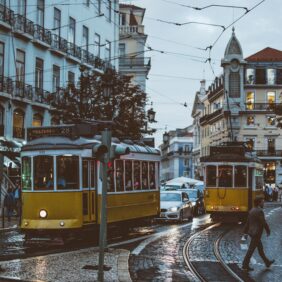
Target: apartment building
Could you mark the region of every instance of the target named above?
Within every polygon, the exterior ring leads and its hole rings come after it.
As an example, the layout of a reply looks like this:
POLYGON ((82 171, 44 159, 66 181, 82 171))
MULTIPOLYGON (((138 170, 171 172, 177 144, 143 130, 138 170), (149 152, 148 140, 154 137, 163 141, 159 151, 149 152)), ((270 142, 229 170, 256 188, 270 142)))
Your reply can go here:
POLYGON ((146 79, 150 70, 151 66, 151 61, 150 57, 146 57, 145 48, 147 37, 144 31, 143 21, 145 13, 145 9, 138 7, 134 5, 124 4, 120 4, 120 31, 119 54, 120 58, 119 63, 119 70, 121 74, 131 76, 133 84, 138 84, 143 91, 147 90, 146 89, 146 79))
POLYGON ((274 111, 276 105, 282 103, 282 51, 268 47, 250 56, 244 58, 242 48, 233 28, 231 37, 227 45, 221 64, 223 68, 223 75, 215 79, 209 87, 203 100, 204 106, 202 117, 200 118, 201 136, 201 155, 203 158, 209 154, 209 147, 213 145, 217 145, 225 141, 244 141, 249 148, 253 149, 255 154, 260 158, 264 165, 264 171, 265 183, 281 185, 282 181, 282 130, 277 127, 276 117, 274 111))
POLYGON ((168 140, 164 140, 163 144, 160 145, 161 154, 161 158, 160 179, 166 181, 174 178, 183 176, 185 177, 194 178, 194 174, 192 161, 193 139, 193 126, 190 126, 183 129, 178 129, 170 131, 166 133, 168 140))
POLYGON ((84 70, 102 72, 109 67, 118 69, 118 51, 119 29, 118 1, 94 0, 90 1, 84 0, 79 1, 73 0, 64 1, 48 0, 0 0, 0 133, 2 145, 0 151, 13 153, 26 138, 26 128, 34 126, 45 126, 59 124, 60 120, 55 111, 49 103, 53 96, 60 95, 62 89, 70 83, 76 84, 81 74, 79 67, 83 66, 84 70))

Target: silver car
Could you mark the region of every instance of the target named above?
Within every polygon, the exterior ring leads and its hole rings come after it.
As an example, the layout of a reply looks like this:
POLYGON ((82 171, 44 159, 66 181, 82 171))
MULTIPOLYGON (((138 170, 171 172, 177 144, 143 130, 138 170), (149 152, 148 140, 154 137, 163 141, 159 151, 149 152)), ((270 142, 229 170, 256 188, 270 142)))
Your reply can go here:
POLYGON ((192 220, 193 216, 193 209, 192 204, 189 200, 189 197, 187 193, 182 191, 161 191, 160 196, 160 202, 161 210, 160 219, 165 220, 176 220, 182 223, 185 219, 192 220))

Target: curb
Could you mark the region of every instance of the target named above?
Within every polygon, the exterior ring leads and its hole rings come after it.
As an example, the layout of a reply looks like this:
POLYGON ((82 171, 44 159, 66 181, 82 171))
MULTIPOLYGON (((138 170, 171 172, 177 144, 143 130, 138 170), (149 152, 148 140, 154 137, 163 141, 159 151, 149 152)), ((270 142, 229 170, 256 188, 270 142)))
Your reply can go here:
POLYGON ((129 264, 128 264, 130 252, 127 250, 122 249, 120 255, 119 253, 117 271, 118 280, 121 282, 130 282, 132 281, 130 276, 129 269, 129 264))

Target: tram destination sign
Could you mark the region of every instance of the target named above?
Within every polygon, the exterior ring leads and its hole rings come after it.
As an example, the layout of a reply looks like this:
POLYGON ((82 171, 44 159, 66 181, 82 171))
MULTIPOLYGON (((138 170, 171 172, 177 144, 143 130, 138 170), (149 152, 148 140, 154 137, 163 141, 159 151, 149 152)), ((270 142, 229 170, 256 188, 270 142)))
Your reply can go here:
POLYGON ((30 141, 38 138, 47 137, 52 137, 59 136, 64 137, 73 138, 75 134, 75 126, 71 125, 73 126, 56 126, 46 127, 28 128, 27 131, 27 137, 28 141, 30 141))

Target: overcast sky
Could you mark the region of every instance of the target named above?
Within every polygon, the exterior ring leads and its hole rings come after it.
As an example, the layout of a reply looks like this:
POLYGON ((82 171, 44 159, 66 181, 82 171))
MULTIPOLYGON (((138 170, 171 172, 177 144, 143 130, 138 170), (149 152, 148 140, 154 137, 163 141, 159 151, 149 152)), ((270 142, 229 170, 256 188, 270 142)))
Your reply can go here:
MULTIPOLYGON (((152 67, 146 85, 149 100, 153 102, 153 106, 157 113, 156 118, 158 123, 152 125, 159 129, 155 135, 157 146, 161 143, 163 133, 166 125, 168 130, 185 127, 193 123, 191 114, 195 93, 199 88, 201 79, 206 78, 208 87, 215 77, 208 63, 203 63, 209 56, 209 52, 200 50, 193 47, 205 48, 213 43, 223 30, 221 27, 192 24, 180 26, 160 22, 155 19, 173 22, 182 23, 192 21, 221 25, 226 27, 239 17, 245 13, 245 9, 229 8, 219 8, 213 7, 199 11, 177 5, 176 3, 198 7, 202 7, 213 4, 244 6, 250 9, 262 0, 138 0, 128 1, 122 0, 119 2, 137 5, 146 9, 144 22, 145 32, 148 36, 147 43, 151 48, 181 54, 164 54, 156 52, 147 52, 145 56, 150 56, 152 67), (188 107, 182 106, 186 102, 188 107)), ((235 33, 242 46, 244 58, 267 47, 271 47, 282 50, 282 0, 265 0, 262 4, 247 14, 235 24, 235 33)), ((232 31, 231 27, 225 31, 212 49, 211 55, 212 67, 216 75, 221 75, 220 61, 224 54, 225 48, 230 38, 232 31)))

